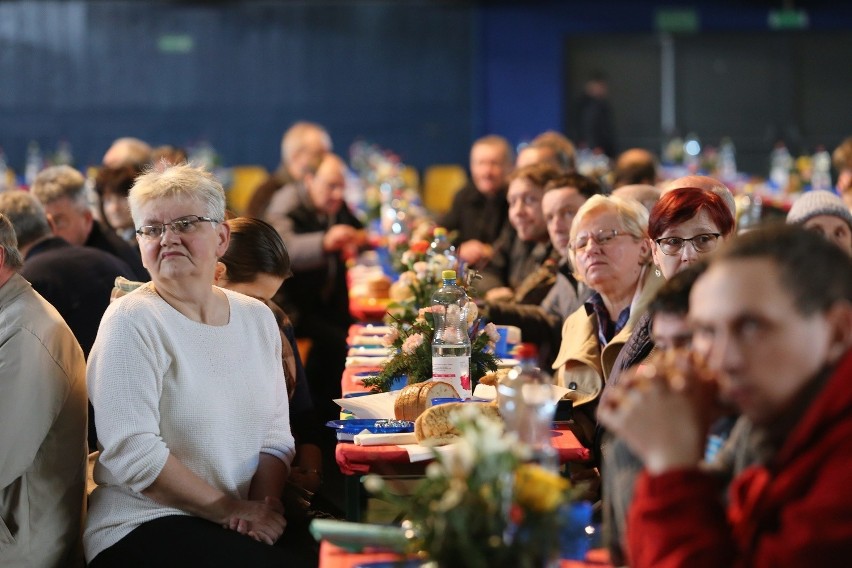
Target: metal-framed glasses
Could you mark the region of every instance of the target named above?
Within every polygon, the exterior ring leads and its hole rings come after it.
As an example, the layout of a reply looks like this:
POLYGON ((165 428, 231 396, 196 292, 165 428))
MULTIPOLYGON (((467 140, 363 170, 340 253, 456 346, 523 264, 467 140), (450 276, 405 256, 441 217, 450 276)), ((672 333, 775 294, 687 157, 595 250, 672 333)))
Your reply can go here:
POLYGON ((152 239, 159 239, 164 235, 167 227, 171 229, 174 234, 191 234, 197 230, 197 225, 202 222, 219 223, 222 221, 208 217, 193 215, 188 215, 163 223, 153 223, 141 226, 135 232, 143 238, 152 239))
POLYGON ((710 252, 716 248, 721 233, 706 233, 696 235, 690 238, 670 237, 655 239, 655 241, 665 255, 677 255, 681 253, 686 243, 691 243, 695 251, 699 253, 705 253, 710 252))
POLYGON ((610 243, 615 238, 621 236, 630 236, 629 234, 615 229, 601 229, 594 233, 582 234, 576 237, 569 245, 570 248, 575 251, 582 251, 587 247, 590 241, 593 241, 600 246, 604 246, 610 243))

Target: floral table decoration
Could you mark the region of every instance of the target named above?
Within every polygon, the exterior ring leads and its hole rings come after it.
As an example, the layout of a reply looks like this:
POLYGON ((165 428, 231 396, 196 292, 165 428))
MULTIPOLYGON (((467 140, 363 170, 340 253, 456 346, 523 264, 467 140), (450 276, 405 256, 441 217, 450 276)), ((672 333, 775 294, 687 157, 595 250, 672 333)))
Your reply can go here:
MULTIPOLYGON (((396 378, 406 376, 408 385, 432 379, 432 354, 431 345, 435 330, 435 323, 431 307, 421 307, 412 321, 407 317, 392 315, 389 324, 390 330, 383 338, 383 344, 394 350, 394 354, 385 362, 378 374, 363 379, 363 384, 376 392, 387 392, 396 378)), ((478 316, 476 305, 472 302, 468 302, 467 314, 471 344, 471 379, 474 385, 488 372, 496 371, 498 367, 498 360, 494 353, 494 348, 500 336, 495 325, 478 316)))
POLYGON ((404 524, 412 538, 412 549, 421 553, 441 567, 462 566, 473 568, 528 568, 558 565, 559 535, 568 519, 566 508, 577 498, 579 490, 559 474, 534 463, 527 463, 528 452, 513 433, 504 433, 502 423, 479 413, 466 405, 450 418, 462 434, 451 453, 436 453, 435 460, 427 466, 426 474, 410 495, 398 495, 381 477, 371 474, 364 479, 364 486, 372 494, 393 504, 404 512, 404 524))

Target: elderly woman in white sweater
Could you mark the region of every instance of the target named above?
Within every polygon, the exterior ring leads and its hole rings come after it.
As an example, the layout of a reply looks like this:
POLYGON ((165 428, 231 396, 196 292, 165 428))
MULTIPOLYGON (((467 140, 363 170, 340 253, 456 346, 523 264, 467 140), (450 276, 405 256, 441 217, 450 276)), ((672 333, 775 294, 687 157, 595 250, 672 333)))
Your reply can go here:
POLYGON ((281 358, 281 340, 273 313, 259 301, 212 285, 217 259, 228 249, 229 227, 223 223, 226 203, 222 186, 210 173, 185 165, 158 168, 139 177, 128 196, 144 264, 153 280, 110 305, 104 316, 88 364, 89 395, 95 409, 100 451, 94 474, 98 487, 92 492, 84 537, 86 558, 90 566, 289 566, 287 551, 271 546, 282 535, 286 524, 279 498, 294 451, 281 358))

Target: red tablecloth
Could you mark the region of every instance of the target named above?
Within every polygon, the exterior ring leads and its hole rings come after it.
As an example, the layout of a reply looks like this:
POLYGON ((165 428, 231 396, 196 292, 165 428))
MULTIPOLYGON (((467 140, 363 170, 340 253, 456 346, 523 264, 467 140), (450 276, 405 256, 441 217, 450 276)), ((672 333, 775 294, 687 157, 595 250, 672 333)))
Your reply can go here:
MULTIPOLYGON (((354 568, 359 565, 370 562, 393 561, 400 560, 401 556, 397 554, 380 552, 364 553, 355 553, 349 552, 325 541, 321 543, 319 568, 354 568)), ((611 568, 607 552, 601 549, 597 549, 589 552, 585 561, 561 560, 560 568, 611 568)))
POLYGON ((349 296, 349 311, 353 318, 362 322, 381 322, 387 310, 387 307, 390 302, 390 299, 367 299, 349 296))
POLYGON ((377 366, 350 366, 345 368, 341 379, 341 391, 344 396, 351 393, 365 392, 369 390, 361 383, 361 379, 357 375, 360 373, 373 373, 382 370, 377 366))
MULTIPOLYGON (((350 443, 340 442, 336 448, 336 460, 341 471, 347 475, 374 473, 386 473, 388 466, 411 465, 407 451, 399 446, 360 446, 350 443)), ((583 446, 570 430, 554 430, 552 441, 562 463, 582 461, 587 461, 590 457, 590 451, 583 446)))

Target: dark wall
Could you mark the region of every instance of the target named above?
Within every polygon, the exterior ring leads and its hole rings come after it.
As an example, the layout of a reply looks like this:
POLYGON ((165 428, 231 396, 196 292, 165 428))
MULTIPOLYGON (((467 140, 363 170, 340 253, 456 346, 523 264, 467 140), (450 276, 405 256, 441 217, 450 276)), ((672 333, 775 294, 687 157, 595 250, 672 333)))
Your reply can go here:
MULTIPOLYGON (((642 116, 630 116, 631 109, 617 109, 616 125, 636 127, 634 141, 653 147, 661 135, 648 111, 659 87, 636 62, 653 62, 645 47, 622 56, 610 37, 655 37, 658 9, 655 1, 542 1, 318 0, 309 2, 265 1, 18 1, 0 0, 0 145, 20 172, 29 139, 37 140, 49 152, 63 138, 70 142, 79 166, 97 163, 112 139, 131 134, 158 144, 188 145, 207 138, 227 164, 258 163, 271 168, 277 164, 281 132, 296 119, 310 119, 327 125, 341 154, 355 139, 363 138, 399 153, 404 161, 421 168, 433 163, 466 163, 470 141, 486 133, 500 133, 516 144, 546 129, 571 130, 570 102, 578 94, 586 56, 568 51, 578 38, 591 38, 609 49, 626 70, 612 80, 640 82, 624 88, 641 96, 642 116)), ((823 31, 848 38, 852 25, 852 4, 826 0, 804 2, 811 24, 802 53, 815 61, 792 70, 793 92, 808 88, 813 95, 797 98, 790 108, 808 124, 834 130, 825 145, 851 130, 846 109, 851 53, 820 50, 823 31)), ((700 22, 698 36, 767 34, 767 12, 782 2, 756 0, 671 2, 666 7, 693 6, 700 22)), ((692 84, 677 88, 683 97, 695 91, 692 84)), ((822 132, 805 132, 799 130, 817 140, 822 132)))
POLYGON ((499 133, 519 143, 547 129, 556 129, 571 133, 575 122, 573 103, 578 97, 584 81, 592 71, 603 71, 608 77, 614 108, 616 136, 621 149, 636 145, 659 151, 664 137, 660 129, 660 59, 658 17, 663 10, 686 10, 694 15, 697 25, 693 32, 672 34, 676 44, 677 120, 682 135, 693 129, 715 146, 723 135, 739 136, 747 167, 760 174, 776 136, 785 136, 794 151, 812 151, 817 143, 832 147, 852 133, 852 114, 843 100, 852 90, 852 73, 848 72, 852 54, 852 4, 818 0, 790 3, 808 12, 807 30, 769 30, 769 10, 782 8, 783 2, 761 0, 640 2, 604 0, 597 2, 535 2, 522 5, 503 1, 480 12, 482 35, 480 61, 484 96, 476 118, 482 131, 499 133))
POLYGON ((21 171, 28 141, 37 140, 44 150, 52 151, 60 139, 69 140, 78 166, 96 164, 114 137, 133 135, 155 144, 187 145, 209 139, 226 164, 259 163, 273 168, 278 162, 281 133, 295 120, 306 119, 326 124, 341 154, 359 137, 393 150, 413 166, 455 161, 465 155, 472 139, 472 10, 466 3, 410 6, 405 3, 155 2, 0 2, 0 142, 15 169, 21 171))

